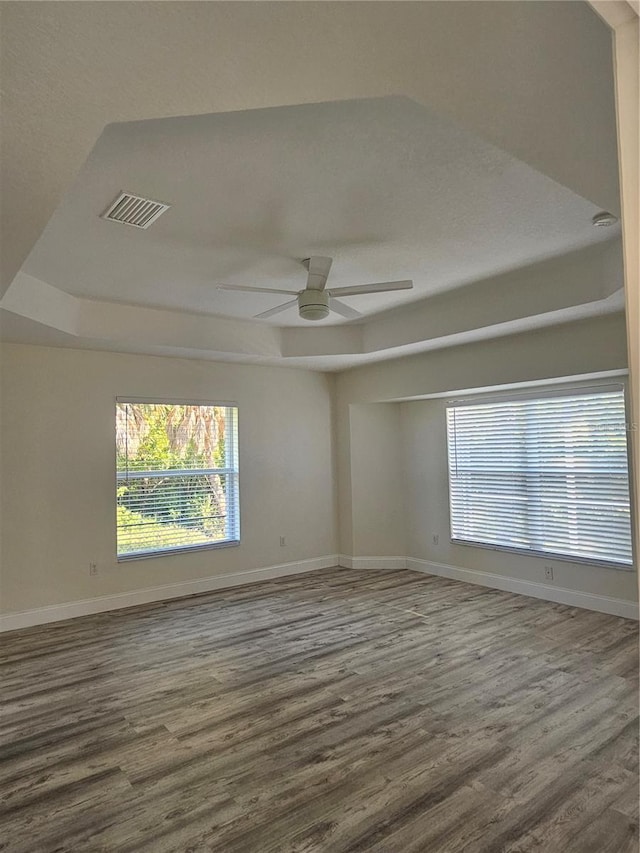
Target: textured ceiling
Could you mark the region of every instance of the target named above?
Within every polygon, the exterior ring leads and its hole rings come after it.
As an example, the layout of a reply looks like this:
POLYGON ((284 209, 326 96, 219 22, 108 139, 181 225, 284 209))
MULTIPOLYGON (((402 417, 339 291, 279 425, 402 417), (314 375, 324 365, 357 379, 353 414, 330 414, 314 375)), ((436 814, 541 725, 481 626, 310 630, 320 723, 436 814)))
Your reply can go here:
POLYGON ((332 369, 521 329, 620 310, 619 242, 586 245, 604 236, 587 226, 593 211, 618 208, 615 120, 609 31, 584 2, 269 3, 0 3, 2 48, 1 277, 3 336, 8 340, 208 358, 226 358, 332 369), (311 252, 334 255, 333 286, 407 277, 415 280, 415 292, 350 300, 365 316, 361 322, 297 327, 295 313, 281 316, 285 328, 247 318, 273 305, 273 299, 217 292, 215 282, 301 288, 305 274, 298 260, 311 252), (121 188, 172 202, 173 208, 145 233, 101 221, 97 216, 121 188), (583 246, 567 264, 560 255, 583 246), (556 256, 553 269, 540 260, 556 256), (350 106, 330 102, 357 98, 350 106))
POLYGON ((175 2, 151 3, 1 2, 2 154, 0 168, 2 217, 1 294, 12 280, 105 126, 113 122, 402 93, 440 112, 601 207, 613 209, 618 205, 615 122, 610 32, 588 6, 581 2, 475 2, 367 3, 175 2))
MULTIPOLYGON (((415 290, 345 298, 364 315, 395 306, 610 237, 606 230, 593 228, 591 218, 598 208, 507 154, 405 97, 388 97, 109 125, 23 266, 24 272, 73 295, 188 311, 250 318, 285 301, 288 297, 217 290, 219 282, 298 290, 305 285, 306 272, 299 261, 315 253, 335 258, 329 285, 340 286, 412 278, 415 290), (121 189, 170 203, 173 207, 146 231, 106 221, 99 216, 121 189)), ((277 325, 308 325, 294 307, 270 320, 277 325)), ((345 322, 333 313, 324 323, 345 322)))

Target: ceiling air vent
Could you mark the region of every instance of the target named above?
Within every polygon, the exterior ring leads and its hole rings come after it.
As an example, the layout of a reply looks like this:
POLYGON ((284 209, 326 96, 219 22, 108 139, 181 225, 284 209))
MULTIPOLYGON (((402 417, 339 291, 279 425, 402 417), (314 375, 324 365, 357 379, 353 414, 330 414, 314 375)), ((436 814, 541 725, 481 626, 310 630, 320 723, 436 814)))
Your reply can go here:
POLYGON ((162 215, 171 205, 141 197, 125 192, 121 192, 107 210, 102 214, 102 218, 112 221, 133 226, 139 228, 146 229, 162 215))

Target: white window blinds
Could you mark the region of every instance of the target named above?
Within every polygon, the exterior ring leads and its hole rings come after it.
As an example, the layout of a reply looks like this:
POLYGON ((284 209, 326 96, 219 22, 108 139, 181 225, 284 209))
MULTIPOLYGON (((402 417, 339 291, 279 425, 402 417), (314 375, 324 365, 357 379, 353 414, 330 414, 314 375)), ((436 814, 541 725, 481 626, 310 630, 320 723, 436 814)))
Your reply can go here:
POLYGON ((228 405, 182 404, 117 400, 116 406, 116 441, 117 463, 116 491, 117 511, 117 555, 123 559, 238 542, 239 535, 237 407, 228 405))
POLYGON ((582 392, 578 391, 533 398, 454 404, 447 406, 448 455, 450 490, 451 534, 453 540, 627 567, 632 566, 632 551, 624 390, 620 386, 582 392))

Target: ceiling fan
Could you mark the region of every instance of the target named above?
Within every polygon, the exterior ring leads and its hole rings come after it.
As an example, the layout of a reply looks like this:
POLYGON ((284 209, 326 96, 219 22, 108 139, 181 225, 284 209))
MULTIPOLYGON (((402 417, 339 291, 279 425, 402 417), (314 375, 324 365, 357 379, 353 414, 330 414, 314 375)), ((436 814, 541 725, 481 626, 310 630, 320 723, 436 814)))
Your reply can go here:
POLYGON ((332 263, 332 257, 312 256, 302 262, 308 270, 307 286, 299 291, 270 288, 220 284, 218 289, 277 294, 286 294, 296 297, 254 316, 258 318, 265 319, 288 309, 297 303, 299 315, 302 319, 314 321, 324 319, 332 311, 348 319, 354 319, 363 315, 335 297, 409 289, 413 288, 413 282, 409 280, 386 282, 326 289, 327 280, 332 263))

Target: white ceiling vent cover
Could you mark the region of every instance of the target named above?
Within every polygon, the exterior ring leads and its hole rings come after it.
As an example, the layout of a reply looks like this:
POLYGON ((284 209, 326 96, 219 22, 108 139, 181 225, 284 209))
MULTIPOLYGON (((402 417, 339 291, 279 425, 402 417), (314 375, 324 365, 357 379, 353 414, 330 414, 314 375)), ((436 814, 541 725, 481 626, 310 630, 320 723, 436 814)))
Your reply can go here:
POLYGON ((139 228, 146 229, 171 207, 168 204, 138 196, 125 192, 121 192, 107 210, 102 214, 102 218, 112 221, 133 226, 139 228))

